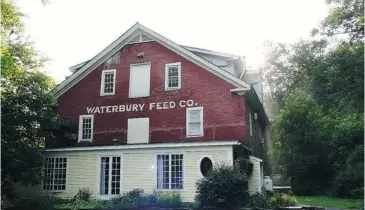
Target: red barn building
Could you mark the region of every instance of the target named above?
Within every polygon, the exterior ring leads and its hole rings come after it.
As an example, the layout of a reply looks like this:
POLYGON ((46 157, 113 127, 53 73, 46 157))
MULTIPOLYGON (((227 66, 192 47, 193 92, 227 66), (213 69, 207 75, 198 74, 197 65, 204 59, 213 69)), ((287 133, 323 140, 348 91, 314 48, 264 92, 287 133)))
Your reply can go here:
POLYGON ((217 164, 222 163, 232 165, 239 155, 234 148, 244 148, 250 152, 254 168, 250 180, 250 191, 260 191, 262 185, 264 150, 263 144, 265 127, 268 123, 260 98, 261 93, 257 93, 252 85, 245 82, 246 73, 244 57, 179 45, 140 24, 136 23, 120 37, 93 58, 70 68, 73 74, 56 87, 57 111, 63 122, 76 125, 76 129, 65 132, 60 144, 50 144, 46 154, 45 179, 38 192, 51 192, 58 197, 69 197, 75 195, 79 188, 88 187, 92 190, 94 198, 109 198, 137 188, 143 189, 146 193, 155 190, 180 192, 182 200, 193 201, 196 191, 195 182, 217 164))

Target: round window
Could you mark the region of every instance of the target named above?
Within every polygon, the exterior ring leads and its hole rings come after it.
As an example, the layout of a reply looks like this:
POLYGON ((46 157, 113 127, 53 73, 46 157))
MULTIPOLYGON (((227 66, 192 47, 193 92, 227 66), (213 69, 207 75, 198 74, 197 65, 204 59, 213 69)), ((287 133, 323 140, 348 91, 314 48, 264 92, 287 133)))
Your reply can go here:
POLYGON ((209 173, 208 172, 212 170, 213 166, 211 159, 207 157, 204 157, 201 161, 200 166, 200 170, 202 175, 205 176, 209 173))

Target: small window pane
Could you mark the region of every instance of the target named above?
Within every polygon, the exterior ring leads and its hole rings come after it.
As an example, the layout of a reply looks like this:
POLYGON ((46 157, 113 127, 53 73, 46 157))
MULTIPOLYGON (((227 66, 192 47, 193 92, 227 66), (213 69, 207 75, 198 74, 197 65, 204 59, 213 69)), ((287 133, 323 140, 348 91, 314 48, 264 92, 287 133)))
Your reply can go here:
POLYGON ((103 89, 104 93, 113 93, 114 91, 114 79, 115 75, 114 72, 105 72, 103 73, 104 75, 104 88, 103 86, 104 90, 103 89))
POLYGON ((173 154, 171 155, 158 155, 157 158, 157 189, 183 189, 183 155, 181 154, 173 154), (170 171, 171 168, 171 173, 170 171))
POLYGON ((44 176, 43 185, 43 189, 46 190, 65 190, 66 188, 66 179, 67 159, 65 158, 46 158, 45 161, 44 176))
POLYGON ((100 184, 100 194, 103 195, 115 195, 120 194, 121 174, 120 169, 121 171, 120 163, 121 165, 121 157, 101 157, 101 161, 100 184))

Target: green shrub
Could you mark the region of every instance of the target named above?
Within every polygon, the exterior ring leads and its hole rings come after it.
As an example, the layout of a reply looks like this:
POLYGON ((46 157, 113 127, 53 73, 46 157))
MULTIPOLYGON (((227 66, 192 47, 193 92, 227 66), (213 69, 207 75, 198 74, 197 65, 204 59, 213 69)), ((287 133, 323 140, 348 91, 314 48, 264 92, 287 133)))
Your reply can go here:
POLYGON ((69 202, 57 205, 56 206, 57 209, 70 209, 74 210, 83 209, 93 209, 108 208, 112 206, 108 205, 107 206, 108 202, 106 201, 91 200, 85 201, 87 200, 74 199, 70 199, 69 202))
POLYGON ((176 208, 181 207, 182 203, 180 194, 176 192, 154 192, 154 195, 156 195, 157 199, 156 207, 163 207, 176 208))
POLYGON ((247 206, 249 207, 264 208, 266 209, 269 208, 269 198, 264 194, 256 193, 252 195, 251 195, 248 200, 247 206))
POLYGON ((295 206, 296 204, 296 198, 294 195, 286 194, 275 193, 273 196, 269 197, 269 207, 272 208, 282 207, 295 206))
POLYGON ((88 201, 90 198, 92 193, 89 188, 80 188, 77 193, 73 198, 75 200, 79 200, 88 201))
POLYGON ((196 201, 200 202, 203 207, 212 207, 224 209, 234 209, 239 205, 241 201, 247 198, 248 194, 248 180, 246 174, 232 166, 220 165, 212 170, 207 176, 197 181, 196 183, 198 192, 196 196, 196 201))
POLYGON ((349 155, 343 167, 339 170, 334 178, 330 191, 331 196, 341 197, 356 198, 364 198, 364 193, 363 189, 364 183, 364 149, 363 145, 356 147, 354 151, 349 155))
POLYGON ((50 210, 54 209, 55 204, 57 199, 51 196, 32 196, 30 197, 26 197, 15 201, 15 204, 13 208, 11 209, 22 210, 28 210, 32 209, 43 210, 50 210))
POLYGON ((133 190, 128 192, 123 196, 124 198, 125 203, 127 203, 126 201, 130 202, 131 203, 135 203, 138 199, 138 198, 144 194, 144 190, 142 189, 135 189, 133 190))

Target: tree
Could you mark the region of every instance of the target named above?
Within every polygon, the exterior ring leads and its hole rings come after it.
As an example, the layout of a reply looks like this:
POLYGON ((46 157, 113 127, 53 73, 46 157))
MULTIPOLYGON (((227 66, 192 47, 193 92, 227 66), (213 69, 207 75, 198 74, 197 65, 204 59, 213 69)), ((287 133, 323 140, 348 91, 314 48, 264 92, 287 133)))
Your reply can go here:
POLYGON ((364 130, 364 64, 363 59, 364 51, 363 34, 364 18, 362 13, 363 1, 351 0, 329 1, 334 7, 318 29, 314 30, 317 39, 307 40, 302 40, 291 45, 272 45, 266 66, 263 70, 266 71, 264 79, 268 84, 273 85, 271 94, 278 97, 273 97, 281 107, 280 113, 273 119, 273 135, 276 140, 275 149, 275 156, 282 172, 289 177, 295 190, 299 193, 322 193, 330 189, 333 195, 344 196, 355 196, 364 185, 363 170, 363 158, 356 158, 359 154, 359 148, 363 148, 364 130), (317 188, 311 187, 314 192, 304 191, 302 186, 313 186, 323 176, 329 181, 324 181, 317 188), (324 167, 323 170, 315 170, 319 168, 324 167), (313 173, 319 178, 312 177, 313 173), (303 146, 303 142, 310 142, 303 146), (332 175, 328 174, 332 171, 332 175))
POLYGON ((1 141, 2 151, 1 155, 2 161, 1 167, 2 183, 2 194, 11 197, 13 190, 13 185, 16 181, 25 184, 38 184, 41 178, 41 171, 43 164, 42 150, 44 147, 45 139, 53 136, 43 128, 52 125, 55 116, 52 110, 52 105, 56 103, 51 90, 56 85, 52 79, 40 71, 41 68, 46 58, 36 51, 32 42, 26 39, 23 33, 23 25, 21 20, 22 14, 10 3, 5 0, 1 0, 1 65, 2 69, 1 76, 1 112, 2 116, 1 127, 1 141))
POLYGON ((321 129, 325 126, 327 122, 321 106, 314 101, 310 96, 306 95, 303 91, 295 90, 290 94, 286 95, 283 100, 284 106, 280 113, 273 121, 273 128, 276 132, 275 153, 278 163, 282 167, 282 171, 286 176, 291 178, 291 184, 294 191, 299 194, 307 194, 324 193, 323 189, 325 189, 333 175, 332 167, 327 158, 331 152, 331 148, 327 136, 321 129))

